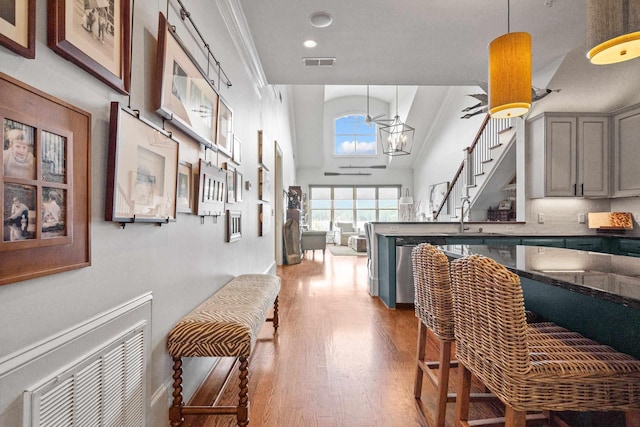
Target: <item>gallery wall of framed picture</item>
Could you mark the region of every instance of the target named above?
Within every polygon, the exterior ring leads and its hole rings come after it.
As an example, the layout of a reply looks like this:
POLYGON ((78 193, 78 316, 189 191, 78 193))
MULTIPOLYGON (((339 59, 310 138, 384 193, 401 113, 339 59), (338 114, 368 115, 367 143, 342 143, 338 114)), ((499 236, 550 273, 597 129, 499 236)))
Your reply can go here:
POLYGON ((3 205, 2 214, 3 234, 0 244, 2 263, 0 270, 0 285, 83 267, 90 265, 90 197, 91 179, 90 175, 91 115, 86 112, 12 78, 0 73, 0 90, 3 99, 0 108, 0 119, 3 144, 3 161, 0 190, 3 205))

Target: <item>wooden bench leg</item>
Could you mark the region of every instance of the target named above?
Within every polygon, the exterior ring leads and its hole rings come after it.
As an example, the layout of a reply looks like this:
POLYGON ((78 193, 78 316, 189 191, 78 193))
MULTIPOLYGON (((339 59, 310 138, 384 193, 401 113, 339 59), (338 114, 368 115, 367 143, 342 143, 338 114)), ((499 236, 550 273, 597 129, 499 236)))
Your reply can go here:
POLYGON ((277 331, 279 324, 279 296, 276 296, 274 303, 274 308, 273 323, 274 329, 277 333, 277 331))
POLYGON ((182 414, 183 401, 182 390, 182 361, 180 357, 173 357, 174 364, 173 367, 174 372, 173 377, 174 382, 173 383, 173 402, 169 412, 169 418, 172 427, 180 427, 184 421, 184 418, 182 414))
POLYGON ((244 427, 249 423, 248 385, 248 381, 247 377, 248 371, 248 362, 247 357, 239 357, 240 364, 239 369, 239 376, 240 382, 239 386, 240 390, 239 395, 239 399, 237 417, 237 425, 244 427))

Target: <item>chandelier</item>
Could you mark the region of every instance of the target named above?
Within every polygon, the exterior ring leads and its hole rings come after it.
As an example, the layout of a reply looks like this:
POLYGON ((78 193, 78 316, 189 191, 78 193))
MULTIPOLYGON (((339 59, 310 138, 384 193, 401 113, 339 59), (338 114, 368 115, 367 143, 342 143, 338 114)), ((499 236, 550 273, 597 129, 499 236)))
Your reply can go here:
POLYGON ((411 152, 415 130, 414 128, 401 121, 398 112, 398 86, 396 86, 396 113, 394 118, 388 125, 380 126, 379 131, 380 139, 383 153, 389 156, 394 156, 409 155, 411 152))

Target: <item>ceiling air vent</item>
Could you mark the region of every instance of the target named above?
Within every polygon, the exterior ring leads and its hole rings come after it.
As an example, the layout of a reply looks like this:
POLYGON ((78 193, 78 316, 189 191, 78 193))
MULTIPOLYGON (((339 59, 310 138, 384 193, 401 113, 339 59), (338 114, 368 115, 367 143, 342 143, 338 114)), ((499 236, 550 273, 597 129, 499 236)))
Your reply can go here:
POLYGON ((303 58, 303 62, 305 66, 334 66, 336 61, 336 58, 328 57, 306 57, 308 58, 303 58))

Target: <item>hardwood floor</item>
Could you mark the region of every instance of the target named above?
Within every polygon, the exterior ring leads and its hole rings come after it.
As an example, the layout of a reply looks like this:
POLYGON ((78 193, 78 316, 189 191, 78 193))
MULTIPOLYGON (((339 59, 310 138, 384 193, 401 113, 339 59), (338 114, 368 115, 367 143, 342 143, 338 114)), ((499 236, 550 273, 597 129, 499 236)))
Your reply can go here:
MULTIPOLYGON (((427 426, 426 420, 422 417, 413 394, 416 355, 417 319, 412 308, 388 310, 378 298, 369 296, 366 257, 333 256, 327 249, 324 259, 320 250, 297 265, 279 267, 277 273, 282 279, 280 298, 280 327, 274 338, 272 324, 267 322, 262 330, 249 366, 250 426, 273 427, 317 426, 386 427, 427 426)), ((236 425, 235 416, 187 416, 184 427, 215 427, 236 425)), ((223 370, 216 368, 191 404, 210 402, 223 370)), ((435 406, 434 389, 425 378, 422 397, 429 412, 435 406)), ((231 383, 222 399, 224 404, 236 404, 238 385, 231 383)), ((483 404, 484 408, 472 409, 472 415, 496 416, 496 409, 483 404)), ((447 426, 453 425, 454 405, 448 404, 447 426)))

